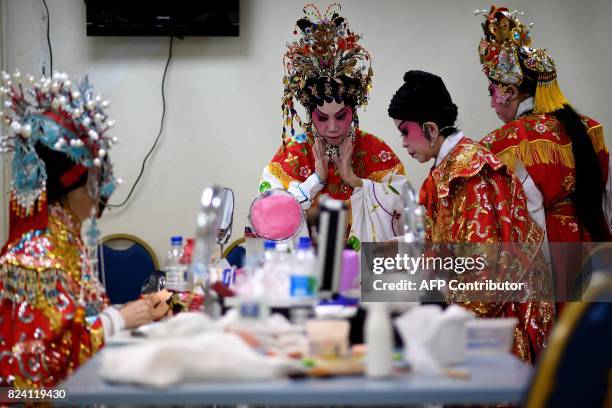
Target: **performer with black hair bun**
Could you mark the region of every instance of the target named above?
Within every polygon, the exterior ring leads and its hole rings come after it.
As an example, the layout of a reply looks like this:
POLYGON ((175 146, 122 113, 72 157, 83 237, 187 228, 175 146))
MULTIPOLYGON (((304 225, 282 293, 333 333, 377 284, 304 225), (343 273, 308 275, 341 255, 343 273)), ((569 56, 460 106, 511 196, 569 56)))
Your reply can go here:
POLYGON ((271 188, 283 188, 295 196, 305 210, 316 204, 316 197, 322 193, 347 202, 350 213, 349 219, 350 229, 348 243, 357 250, 361 241, 386 241, 399 234, 398 223, 402 205, 399 193, 406 180, 403 165, 388 145, 378 138, 360 129, 356 110, 366 105, 373 75, 369 53, 359 44, 360 37, 349 29, 347 21, 339 15, 340 5, 332 4, 322 15, 315 6, 309 4, 304 9, 305 17, 297 21, 294 33, 299 38, 289 44, 284 59, 285 72, 282 104, 283 118, 283 144, 263 171, 258 191, 263 192, 271 188), (310 120, 303 124, 294 106, 294 98, 301 102, 310 120), (295 121, 305 132, 296 134, 295 121))
MULTIPOLYGON (((404 146, 412 157, 422 163, 434 160, 434 164, 420 191, 419 200, 426 210, 426 238, 428 242, 446 244, 471 243, 464 248, 487 259, 487 269, 478 274, 464 273, 452 278, 468 282, 500 278, 525 283, 532 295, 536 292, 543 300, 551 291, 549 271, 543 257, 537 255, 543 239, 543 231, 529 218, 525 196, 519 181, 503 163, 484 147, 468 138, 455 126, 458 110, 441 78, 431 73, 414 70, 404 74, 404 83, 397 91, 390 102, 388 113, 401 133, 404 146), (503 252, 498 243, 515 243, 521 245, 511 245, 503 252)), ((532 301, 534 296, 517 296, 507 297, 502 293, 488 294, 481 290, 470 297, 461 292, 450 292, 446 296, 446 302, 461 304, 479 317, 516 317, 519 321, 515 331, 513 352, 526 362, 533 362, 542 350, 552 326, 552 307, 550 303, 532 301)))

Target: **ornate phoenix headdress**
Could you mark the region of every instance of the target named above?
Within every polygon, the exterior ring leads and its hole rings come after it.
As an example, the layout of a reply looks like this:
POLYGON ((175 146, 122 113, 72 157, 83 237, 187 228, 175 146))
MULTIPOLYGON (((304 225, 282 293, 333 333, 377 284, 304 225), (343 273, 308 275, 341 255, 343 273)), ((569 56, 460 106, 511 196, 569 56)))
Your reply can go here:
POLYGON ((62 177, 61 183, 67 186, 87 173, 89 192, 93 199, 108 198, 115 189, 117 181, 113 175, 112 166, 107 156, 108 151, 118 140, 105 135, 114 122, 103 111, 110 104, 99 95, 94 96, 92 87, 86 76, 77 87, 65 74, 56 72, 52 78, 42 77, 37 83, 33 76, 28 76, 26 84, 22 84, 22 74, 17 70, 12 76, 5 72, 1 73, 3 82, 0 93, 6 94, 5 111, 1 113, 9 129, 8 133, 0 138, 0 153, 13 153, 10 207, 10 242, 29 230, 45 228, 47 224, 46 171, 45 165, 34 146, 41 144, 47 148, 65 154, 74 164, 62 177))
POLYGON ((303 8, 305 17, 297 21, 294 34, 300 38, 287 44, 288 49, 283 58, 285 73, 283 80, 284 92, 282 100, 283 122, 283 141, 286 137, 288 128, 294 136, 294 119, 303 128, 302 122, 294 108, 294 97, 307 108, 313 96, 322 99, 330 96, 332 87, 339 87, 338 93, 341 97, 345 92, 355 104, 354 108, 366 105, 373 75, 369 53, 357 41, 362 37, 350 31, 346 19, 340 16, 341 5, 334 3, 328 7, 323 15, 316 6, 309 4, 303 8), (308 79, 329 78, 331 84, 323 90, 324 95, 317 95, 318 89, 306 89, 308 79), (341 77, 352 78, 351 85, 345 87, 336 80, 341 77))
POLYGON ((556 67, 554 61, 546 49, 531 48, 530 28, 533 24, 526 26, 519 19, 524 13, 517 11, 509 12, 507 8, 492 6, 490 10, 475 10, 473 14, 485 16, 485 20, 482 24, 484 35, 479 44, 479 53, 483 71, 490 79, 503 84, 519 86, 526 76, 536 76, 537 84, 535 98, 535 113, 541 113, 551 112, 562 108, 564 104, 568 103, 558 85, 556 67))

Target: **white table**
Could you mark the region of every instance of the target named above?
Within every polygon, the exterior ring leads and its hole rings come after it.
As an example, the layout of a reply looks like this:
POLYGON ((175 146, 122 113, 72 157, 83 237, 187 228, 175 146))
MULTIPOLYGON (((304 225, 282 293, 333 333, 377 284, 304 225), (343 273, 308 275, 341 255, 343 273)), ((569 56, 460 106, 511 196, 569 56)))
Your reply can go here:
POLYGON ((128 405, 211 404, 226 404, 305 405, 348 405, 361 406, 435 403, 454 404, 485 404, 506 402, 519 403, 528 385, 533 369, 509 354, 480 355, 470 354, 466 361, 457 368, 470 370, 471 375, 469 380, 454 379, 446 377, 413 373, 404 373, 387 380, 372 380, 361 377, 341 377, 325 379, 282 379, 274 381, 239 383, 210 383, 182 384, 168 389, 160 390, 132 385, 107 383, 98 376, 102 351, 81 367, 59 387, 66 389, 69 404, 84 404, 99 403, 128 405))

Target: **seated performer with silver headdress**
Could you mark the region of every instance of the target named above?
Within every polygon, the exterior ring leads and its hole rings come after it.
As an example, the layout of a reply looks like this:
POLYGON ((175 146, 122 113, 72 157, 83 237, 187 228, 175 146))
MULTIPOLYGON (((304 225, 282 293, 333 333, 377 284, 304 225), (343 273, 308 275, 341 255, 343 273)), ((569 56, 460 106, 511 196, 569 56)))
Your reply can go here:
POLYGON ((11 77, 3 72, 3 90, 8 96, 4 116, 10 127, 9 135, 0 138, 2 152, 13 152, 9 237, 0 254, 0 386, 20 388, 54 387, 101 347, 109 336, 124 328, 133 328, 153 320, 154 312, 151 300, 140 300, 128 303, 119 310, 109 305, 104 290, 97 277, 97 260, 96 247, 99 237, 96 220, 101 214, 109 197, 115 189, 116 183, 108 153, 115 140, 107 135, 112 123, 103 110, 108 103, 93 96, 93 91, 86 78, 77 88, 65 74, 56 73, 52 78, 44 78, 30 86, 21 83, 21 74, 17 72, 11 77), (81 223, 89 217, 86 243, 81 238, 81 223))

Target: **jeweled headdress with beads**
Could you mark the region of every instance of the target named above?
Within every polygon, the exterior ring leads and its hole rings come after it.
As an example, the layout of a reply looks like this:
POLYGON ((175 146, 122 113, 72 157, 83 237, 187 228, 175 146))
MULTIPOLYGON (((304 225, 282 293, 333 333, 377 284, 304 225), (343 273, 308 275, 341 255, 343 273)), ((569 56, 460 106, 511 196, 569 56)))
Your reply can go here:
MULTIPOLYGON (((294 108, 294 98, 307 108, 314 90, 306 90, 306 82, 312 78, 329 78, 331 82, 342 75, 351 78, 353 84, 346 89, 342 84, 334 83, 324 89, 324 92, 331 91, 331 86, 340 86, 339 93, 347 93, 355 103, 354 108, 366 106, 371 85, 373 73, 369 53, 358 43, 361 37, 351 31, 345 18, 340 16, 341 5, 334 3, 322 14, 316 6, 309 4, 303 8, 305 16, 297 21, 294 34, 300 38, 287 44, 288 49, 283 58, 285 73, 283 80, 284 90, 282 101, 283 122, 283 140, 286 139, 288 129, 294 135, 294 120, 303 128, 302 122, 294 108)), ((326 95, 320 95, 321 99, 326 95)))
POLYGON ((484 16, 485 20, 482 24, 484 35, 479 44, 479 54, 483 72, 492 80, 507 85, 519 86, 531 70, 536 78, 532 78, 537 82, 534 107, 536 113, 552 112, 561 108, 568 103, 558 85, 556 66, 554 61, 546 49, 531 48, 530 26, 524 25, 519 19, 524 13, 517 11, 509 12, 507 8, 492 6, 490 10, 475 10, 473 14, 484 16))
POLYGON ((114 122, 108 118, 104 110, 110 103, 98 95, 94 97, 92 88, 86 76, 77 87, 65 74, 57 72, 51 78, 43 77, 37 82, 33 76, 28 76, 24 85, 21 73, 17 71, 11 76, 5 72, 1 73, 3 82, 0 92, 6 95, 3 117, 8 127, 8 133, 0 138, 0 153, 13 153, 10 207, 10 230, 9 243, 29 230, 45 228, 47 224, 46 173, 45 165, 34 147, 39 143, 52 150, 63 153, 75 163, 62 177, 61 183, 69 184, 87 173, 89 192, 93 199, 109 198, 117 184, 107 153, 117 139, 107 136, 107 132, 114 122))

